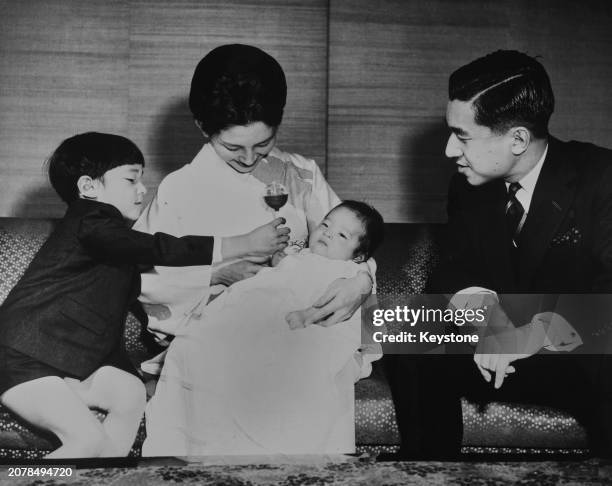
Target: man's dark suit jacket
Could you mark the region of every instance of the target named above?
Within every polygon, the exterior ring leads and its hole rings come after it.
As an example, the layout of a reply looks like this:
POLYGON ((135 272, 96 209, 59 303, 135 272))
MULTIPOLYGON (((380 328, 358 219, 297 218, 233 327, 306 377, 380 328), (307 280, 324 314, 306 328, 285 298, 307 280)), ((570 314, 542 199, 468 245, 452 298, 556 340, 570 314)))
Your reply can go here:
MULTIPOLYGON (((451 293, 470 286, 480 286, 494 290, 499 293, 538 293, 545 294, 612 293, 612 151, 591 144, 576 142, 563 142, 551 137, 547 154, 536 185, 525 224, 521 232, 518 253, 512 258, 505 221, 506 187, 502 179, 479 186, 470 186, 462 175, 456 173, 450 185, 448 202, 449 219, 446 258, 432 281, 431 290, 451 293)), ((578 303, 574 305, 562 304, 565 308, 576 308, 577 316, 565 316, 578 331, 585 342, 600 324, 581 318, 589 314, 578 303)), ((526 313, 519 317, 524 322, 515 322, 516 326, 528 323, 534 310, 520 305, 526 313)), ((608 321, 612 307, 607 306, 610 313, 602 313, 608 321)), ((566 294, 565 300, 572 299, 566 294)))
MULTIPOLYGON (((504 294, 524 294, 519 296, 501 295, 501 305, 516 327, 528 324, 535 313, 558 309, 560 300, 583 299, 582 292, 609 292, 612 288, 612 152, 589 144, 574 142, 564 143, 551 138, 520 238, 518 250, 512 249, 505 219, 506 187, 501 179, 478 186, 470 186, 463 175, 456 175, 450 184, 448 204, 449 222, 445 255, 430 283, 430 292, 449 294, 473 286, 480 286, 504 294)), ((397 356, 387 360, 387 371, 395 403, 402 442, 400 454, 412 458, 457 458, 461 448, 463 432, 461 397, 466 396, 479 402, 495 400, 524 402, 559 407, 573 414, 586 426, 592 448, 600 453, 611 450, 612 407, 606 397, 611 396, 609 361, 598 356, 573 356, 589 344, 602 340, 594 336, 591 310, 581 309, 579 301, 573 315, 563 315, 579 334, 585 344, 568 354, 557 352, 552 356, 538 355, 513 362, 517 372, 507 378, 499 391, 483 379, 472 359, 473 349, 447 350, 452 356, 397 356)), ((605 302, 597 317, 610 321, 612 310, 605 302)))
POLYGON ((112 205, 80 199, 70 205, 65 215, 33 260, 21 279, 8 295, 0 310, 0 343, 74 376, 84 378, 100 367, 108 356, 120 350, 124 324, 130 305, 135 302, 140 292, 140 275, 138 265, 162 265, 167 266, 206 265, 211 263, 214 239, 210 237, 190 236, 179 238, 161 233, 151 235, 131 230, 119 211, 112 205))

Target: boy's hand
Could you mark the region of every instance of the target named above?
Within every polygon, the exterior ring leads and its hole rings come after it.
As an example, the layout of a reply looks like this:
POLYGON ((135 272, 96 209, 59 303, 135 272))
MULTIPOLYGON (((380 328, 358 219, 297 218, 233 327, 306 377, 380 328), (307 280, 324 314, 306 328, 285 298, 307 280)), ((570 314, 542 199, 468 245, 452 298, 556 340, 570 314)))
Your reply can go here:
POLYGON ((221 255, 224 260, 240 257, 249 256, 269 256, 276 252, 284 249, 287 245, 289 238, 290 229, 286 227, 278 228, 287 221, 283 218, 279 217, 268 223, 257 228, 250 232, 243 235, 222 238, 221 255))
POLYGON ((247 234, 249 255, 258 256, 266 256, 282 250, 286 247, 289 237, 290 229, 287 227, 278 228, 286 222, 285 218, 279 217, 268 223, 259 227, 247 234))
POLYGON ((268 257, 277 251, 283 250, 287 245, 290 229, 286 227, 282 228, 277 227, 286 222, 285 218, 276 218, 276 219, 255 229, 249 233, 237 236, 225 236, 221 245, 221 254, 223 260, 227 260, 246 256, 257 257, 263 256, 268 257))

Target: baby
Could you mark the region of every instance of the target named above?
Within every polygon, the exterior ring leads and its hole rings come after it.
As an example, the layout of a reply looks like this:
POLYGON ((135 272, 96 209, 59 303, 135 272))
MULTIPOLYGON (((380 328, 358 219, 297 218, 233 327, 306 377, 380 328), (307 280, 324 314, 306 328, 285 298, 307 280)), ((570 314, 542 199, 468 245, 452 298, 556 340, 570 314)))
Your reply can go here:
POLYGON ((359 376, 359 367, 354 358, 355 351, 361 346, 361 322, 359 311, 349 320, 330 327, 302 326, 303 313, 287 314, 296 309, 308 308, 335 279, 354 276, 360 270, 359 263, 370 257, 383 238, 383 219, 377 211, 362 202, 345 201, 330 211, 310 235, 308 248, 282 259, 277 267, 262 270, 255 276, 237 283, 207 306, 202 306, 200 317, 192 319, 170 345, 156 393, 147 406, 147 439, 143 447, 143 455, 277 454, 340 453, 354 451, 354 383, 359 376))

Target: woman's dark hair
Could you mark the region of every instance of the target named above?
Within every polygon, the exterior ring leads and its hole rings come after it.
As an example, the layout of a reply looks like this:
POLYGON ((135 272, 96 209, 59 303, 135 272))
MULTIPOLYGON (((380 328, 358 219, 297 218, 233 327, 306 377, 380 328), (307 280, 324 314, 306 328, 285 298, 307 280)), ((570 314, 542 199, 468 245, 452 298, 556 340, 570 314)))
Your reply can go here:
POLYGON ((359 240, 359 244, 355 251, 353 256, 356 257, 363 255, 366 260, 370 258, 374 252, 380 245, 384 238, 384 220, 380 213, 373 207, 363 202, 352 200, 345 200, 330 211, 330 213, 336 209, 343 207, 349 209, 360 220, 364 227, 364 231, 359 240))
POLYGON ((136 145, 127 138, 117 135, 93 132, 79 134, 64 140, 47 161, 49 179, 52 186, 64 202, 70 203, 79 197, 77 182, 81 176, 86 175, 94 179, 99 179, 108 171, 119 166, 136 164, 144 166, 144 159, 143 155, 136 145))
POLYGON ((262 122, 271 127, 278 127, 281 122, 286 101, 287 87, 284 73, 280 65, 273 57, 256 47, 240 44, 218 46, 210 52, 198 63, 192 80, 189 101, 190 110, 203 132, 210 137, 231 126, 236 125, 244 126, 254 122, 262 122))
POLYGON ((451 74, 449 81, 449 100, 471 101, 474 111, 475 122, 489 128, 496 133, 504 133, 513 126, 526 126, 536 138, 542 138, 548 135, 548 122, 554 110, 554 97, 549 78, 543 66, 534 58, 521 52, 509 50, 498 50, 463 66, 451 74))

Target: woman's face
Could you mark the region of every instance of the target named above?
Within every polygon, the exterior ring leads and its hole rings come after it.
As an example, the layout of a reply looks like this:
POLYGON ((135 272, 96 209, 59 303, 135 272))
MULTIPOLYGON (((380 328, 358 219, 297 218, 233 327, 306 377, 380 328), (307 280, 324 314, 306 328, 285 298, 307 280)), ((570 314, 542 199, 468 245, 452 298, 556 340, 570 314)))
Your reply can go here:
POLYGON ((266 156, 273 148, 276 142, 276 127, 271 127, 262 122, 254 122, 244 126, 239 125, 228 127, 210 138, 211 145, 219 157, 228 164, 231 168, 240 173, 250 173, 255 169, 260 160, 266 156))

